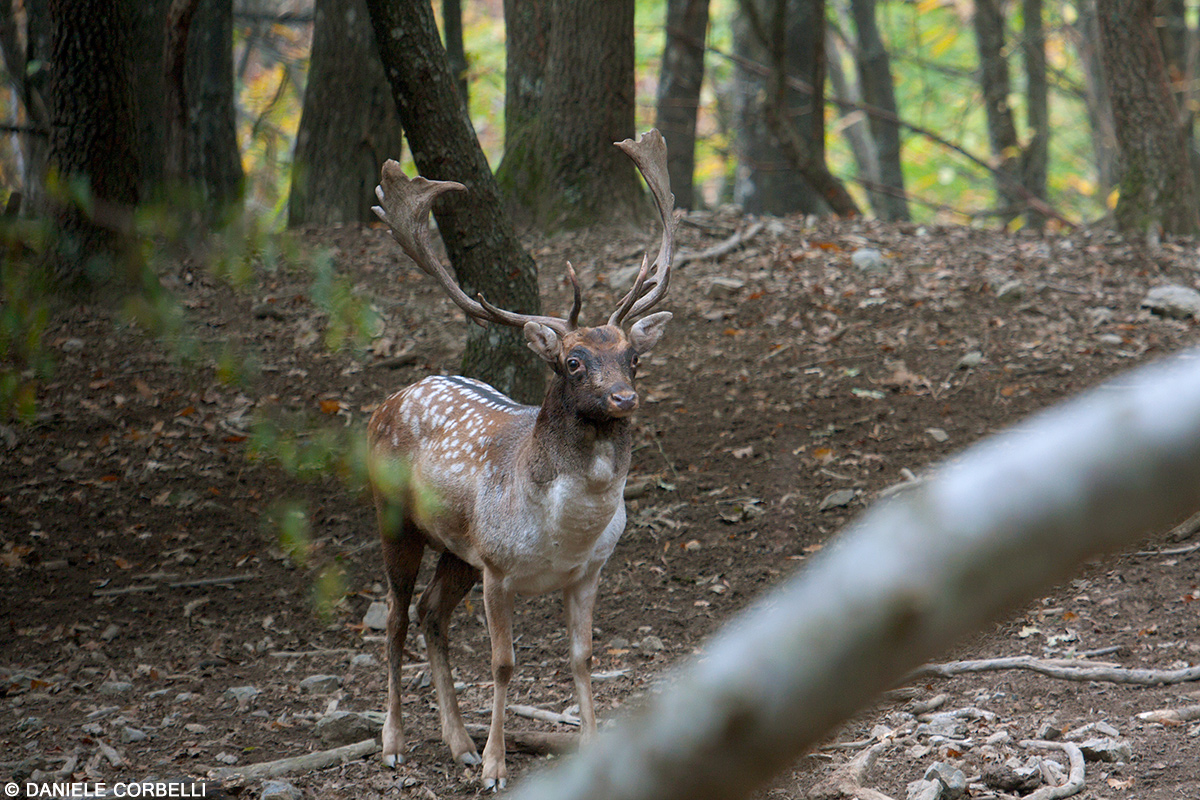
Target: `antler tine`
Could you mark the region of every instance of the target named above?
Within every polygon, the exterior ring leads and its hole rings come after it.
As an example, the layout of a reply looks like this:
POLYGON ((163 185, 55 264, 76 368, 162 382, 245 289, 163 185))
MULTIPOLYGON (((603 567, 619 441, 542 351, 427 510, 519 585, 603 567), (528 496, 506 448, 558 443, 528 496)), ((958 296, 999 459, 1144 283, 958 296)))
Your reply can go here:
POLYGON ((669 283, 675 236, 674 197, 670 190, 667 166, 667 150, 665 140, 656 128, 641 135, 636 141, 628 139, 615 144, 631 158, 645 179, 653 197, 662 222, 663 230, 659 253, 647 279, 640 275, 634 287, 619 304, 609 321, 609 325, 621 325, 627 316, 637 317, 645 313, 665 296, 669 283))
POLYGON ((389 228, 394 239, 423 272, 433 277, 446 294, 472 319, 482 324, 489 322, 520 328, 531 322, 545 325, 562 335, 574 327, 561 318, 519 314, 503 310, 489 303, 480 294, 478 301, 468 297, 433 252, 429 241, 428 216, 435 199, 445 192, 467 190, 462 184, 451 181, 432 181, 420 176, 409 179, 396 161, 388 159, 382 167, 380 184, 374 190, 381 204, 371 209, 389 228))
POLYGON ((567 261, 567 268, 568 276, 573 288, 573 303, 567 319, 567 323, 570 330, 576 329, 578 325, 578 320, 582 305, 582 299, 581 290, 576 273, 570 261, 567 261))

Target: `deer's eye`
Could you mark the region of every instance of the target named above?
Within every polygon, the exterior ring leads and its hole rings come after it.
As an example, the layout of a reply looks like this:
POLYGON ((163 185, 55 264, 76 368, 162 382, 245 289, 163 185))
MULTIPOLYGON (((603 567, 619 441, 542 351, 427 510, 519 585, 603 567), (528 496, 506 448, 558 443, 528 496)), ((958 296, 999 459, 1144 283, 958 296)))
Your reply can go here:
POLYGON ((581 360, 575 357, 571 357, 566 360, 566 366, 569 373, 573 375, 577 375, 583 371, 584 366, 581 360))
POLYGON ((638 355, 634 354, 631 359, 630 364, 631 371, 636 370, 639 364, 639 360, 638 355))

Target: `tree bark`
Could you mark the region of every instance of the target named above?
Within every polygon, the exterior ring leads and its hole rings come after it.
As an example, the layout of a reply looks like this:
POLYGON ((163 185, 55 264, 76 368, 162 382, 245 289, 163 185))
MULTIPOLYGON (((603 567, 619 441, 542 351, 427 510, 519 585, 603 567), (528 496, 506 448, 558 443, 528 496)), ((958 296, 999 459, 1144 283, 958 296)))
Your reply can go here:
POLYGON ((469 109, 468 63, 466 56, 463 35, 461 0, 443 0, 442 4, 445 44, 448 61, 463 103, 469 109))
POLYGON ((314 38, 301 119, 296 141, 289 201, 289 226, 308 224, 365 223, 376 220, 371 210, 381 164, 389 158, 399 159, 403 145, 403 135, 395 102, 381 63, 365 0, 317 0, 315 7, 314 38))
MULTIPOLYGON (((1047 180, 1050 134, 1048 89, 1042 0, 1022 0, 1022 12, 1024 31, 1022 42, 1026 80, 1027 119, 1030 137, 1021 154, 1021 181, 1028 191, 1044 201, 1047 197, 1047 180)), ((1027 205, 1025 213, 1026 224, 1033 229, 1043 229, 1047 217, 1037 209, 1027 205)))
POLYGON ((190 131, 188 175, 200 189, 203 217, 207 223, 215 223, 240 207, 244 185, 244 177, 237 140, 233 94, 233 37, 232 26, 233 0, 200 0, 189 37, 187 80, 190 131))
POLYGON ((747 61, 771 66, 768 78, 740 63, 735 64, 734 87, 734 113, 735 147, 738 159, 734 198, 747 212, 783 215, 799 212, 825 215, 832 210, 829 199, 814 180, 824 168, 824 0, 742 0, 734 20, 734 46, 736 54, 747 61), (785 88, 784 83, 789 75, 805 82, 814 91, 807 93, 785 88))
POLYGON ((856 63, 863 102, 886 112, 892 117, 869 115, 868 120, 877 155, 876 159, 882 191, 873 194, 873 203, 877 215, 885 220, 902 221, 910 219, 905 193, 901 154, 900 126, 894 121, 898 114, 889 57, 877 25, 875 0, 851 0, 850 5, 857 33, 856 63))
POLYGON ((1098 0, 1097 6, 1103 56, 1120 155, 1120 195, 1116 209, 1116 221, 1120 230, 1145 234, 1157 227, 1166 233, 1193 235, 1200 227, 1193 173, 1188 166, 1188 154, 1154 26, 1153 0, 1098 0))
MULTIPOLYGON (((186 76, 188 37, 201 0, 171 0, 167 10, 161 58, 162 67, 157 76, 163 108, 163 125, 159 125, 157 119, 153 119, 153 125, 145 125, 146 135, 157 135, 166 139, 161 146, 161 163, 154 166, 159 181, 165 180, 168 185, 177 186, 182 184, 188 171, 188 102, 186 76)), ((153 8, 154 3, 146 3, 143 8, 153 8)), ((143 116, 150 122, 150 113, 143 116)))
POLYGON ((668 171, 677 208, 688 209, 699 207, 694 192, 695 137, 700 94, 704 75, 704 46, 709 16, 709 0, 667 0, 665 38, 658 90, 656 115, 658 128, 668 143, 668 171))
POLYGON ((1005 52, 1004 20, 1000 0, 976 0, 972 19, 979 58, 979 78, 982 91, 991 153, 997 170, 1010 181, 997 177, 996 186, 1000 215, 1004 224, 1011 222, 1023 205, 1022 200, 1009 181, 1020 183, 1019 143, 1013 113, 1008 101, 1012 89, 1005 52))
MULTIPOLYGON (((469 296, 481 291, 494 304, 521 313, 540 314, 536 266, 521 247, 501 203, 499 191, 456 90, 429 2, 394 3, 388 0, 366 0, 381 58, 415 162, 422 174, 431 179, 458 181, 468 189, 436 204, 434 214, 461 287, 469 296)), ((484 328, 471 324, 462 366, 463 373, 486 381, 522 402, 540 402, 545 385, 541 361, 525 346, 522 333, 512 328, 492 326, 484 328)))
POLYGON ((508 199, 543 230, 580 228, 604 220, 629 219, 645 207, 645 200, 632 163, 612 144, 634 135, 634 79, 633 0, 548 0, 547 46, 543 56, 545 62, 539 102, 527 122, 506 133, 504 162, 499 177, 508 199))
POLYGON ((877 152, 868 127, 867 114, 857 108, 851 108, 862 103, 856 84, 849 79, 842 64, 843 42, 839 40, 839 35, 832 30, 827 32, 825 45, 827 66, 834 102, 838 110, 841 132, 849 144, 859 171, 859 180, 866 187, 872 208, 876 208, 881 202, 880 195, 874 187, 880 186, 877 152))
POLYGON ((106 285, 121 286, 131 284, 137 277, 126 262, 133 210, 138 200, 138 162, 132 98, 129 29, 118 0, 50 0, 48 7, 50 30, 50 108, 49 167, 59 190, 48 200, 57 225, 52 258, 56 279, 65 290, 77 290, 106 285))
POLYGON ((1117 147, 1115 130, 1099 40, 1100 36, 1095 0, 1086 0, 1078 5, 1079 17, 1071 28, 1071 37, 1080 61, 1084 77, 1084 87, 1089 124, 1092 134, 1093 157, 1096 167, 1098 183, 1098 196, 1102 199, 1107 198, 1117 181, 1116 172, 1117 147))

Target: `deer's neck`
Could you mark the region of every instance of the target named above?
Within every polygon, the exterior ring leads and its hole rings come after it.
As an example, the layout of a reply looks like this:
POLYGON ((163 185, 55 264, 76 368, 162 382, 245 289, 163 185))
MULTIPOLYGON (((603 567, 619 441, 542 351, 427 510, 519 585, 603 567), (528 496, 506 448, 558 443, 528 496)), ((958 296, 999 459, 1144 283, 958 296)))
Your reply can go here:
POLYGON ((583 417, 572 407, 570 395, 562 378, 554 376, 535 423, 530 442, 530 471, 536 484, 546 484, 558 478, 570 476, 581 478, 589 490, 605 493, 624 480, 629 469, 631 444, 631 425, 629 419, 598 419, 583 417))

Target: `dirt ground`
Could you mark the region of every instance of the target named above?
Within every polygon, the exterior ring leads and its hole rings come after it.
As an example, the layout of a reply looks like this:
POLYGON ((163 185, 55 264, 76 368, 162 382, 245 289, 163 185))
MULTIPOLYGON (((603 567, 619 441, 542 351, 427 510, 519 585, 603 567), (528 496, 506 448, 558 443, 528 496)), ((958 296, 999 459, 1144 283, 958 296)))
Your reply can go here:
MULTIPOLYGON (((230 343, 255 358, 259 377, 243 386, 221 384, 213 364, 195 371, 101 307, 71 307, 53 321, 49 341, 59 361, 32 428, 4 427, 0 441, 0 781, 39 779, 66 766, 75 781, 205 777, 211 768, 268 761, 333 746, 316 728, 328 711, 381 711, 386 693, 381 632, 362 623, 370 603, 384 597, 373 514, 365 497, 334 477, 302 481, 274 464, 246 458, 255 417, 303 418, 353 431, 390 392, 427 374, 455 371, 464 328, 460 315, 378 229, 307 231, 305 245, 332 247, 335 265, 384 316, 381 335, 363 358, 325 348, 325 322, 296 268, 263 269, 253 287, 236 291, 190 261, 165 276, 205 343, 230 343), (301 567, 285 553, 269 512, 287 499, 306 503, 312 530, 311 559, 301 567), (345 596, 322 618, 313 603, 333 567, 345 596), (334 675, 336 685, 309 691, 303 678, 334 675), (239 702, 226 690, 250 686, 259 693, 239 702)), ((1161 283, 1196 284, 1200 262, 1194 245, 1134 246, 1100 231, 1042 236, 869 223, 767 219, 754 236, 726 256, 681 264, 663 307, 676 313, 663 343, 642 365, 628 528, 605 572, 595 620, 597 705, 607 719, 655 685, 746 604, 794 571, 884 489, 1029 414, 1119 372, 1197 342, 1195 323, 1154 316, 1139 305, 1148 288, 1161 283)), ((1118 762, 1088 762, 1082 798, 1200 798, 1200 724, 1144 723, 1137 712, 1200 703, 1196 686, 1140 688, 1006 671, 921 682, 857 717, 756 796, 795 799, 886 730, 902 732, 863 782, 896 798, 936 760, 961 769, 974 797, 994 796, 1002 787, 984 776, 1033 756, 1017 743, 1041 735, 1112 738, 1130 748, 1118 762)), ((1126 667, 1169 669, 1198 663, 1196 555, 1162 534, 1138 551, 1091 564, 1049 596, 947 654, 947 659, 1085 654, 1126 667)), ((461 798, 481 793, 477 769, 457 766, 439 739, 433 689, 417 667, 405 696, 409 760, 393 773, 372 758, 285 778, 307 796, 461 798)), ((566 311, 565 259, 581 268, 587 321, 608 313, 621 275, 657 235, 646 228, 529 239, 552 313, 566 311)), ((574 704, 558 597, 520 601, 516 621, 518 670, 509 701, 562 712, 574 704)), ((453 655, 467 722, 486 723, 490 686, 482 603, 477 587, 454 618, 453 655)), ((679 247, 694 254, 753 223, 729 211, 691 214, 679 227, 679 247)), ((549 757, 510 752, 509 766, 516 783, 549 757)), ((223 787, 229 794, 259 797, 261 780, 233 780, 223 787)), ((508 728, 555 728, 509 715, 508 728)))

